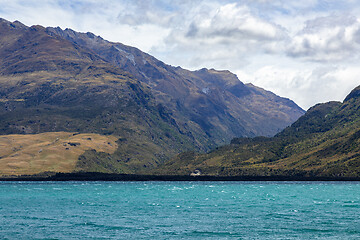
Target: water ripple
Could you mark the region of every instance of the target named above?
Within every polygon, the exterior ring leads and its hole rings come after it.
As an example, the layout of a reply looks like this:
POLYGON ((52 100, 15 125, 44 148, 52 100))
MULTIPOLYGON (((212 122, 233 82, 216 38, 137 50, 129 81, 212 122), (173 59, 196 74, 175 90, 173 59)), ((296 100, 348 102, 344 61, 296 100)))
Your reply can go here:
POLYGON ((0 223, 0 235, 2 239, 149 239, 294 239, 360 239, 360 184, 353 183, 311 182, 292 183, 276 182, 170 182, 47 182, 22 182, 12 183, 0 182, 0 219, 4 220, 0 223))

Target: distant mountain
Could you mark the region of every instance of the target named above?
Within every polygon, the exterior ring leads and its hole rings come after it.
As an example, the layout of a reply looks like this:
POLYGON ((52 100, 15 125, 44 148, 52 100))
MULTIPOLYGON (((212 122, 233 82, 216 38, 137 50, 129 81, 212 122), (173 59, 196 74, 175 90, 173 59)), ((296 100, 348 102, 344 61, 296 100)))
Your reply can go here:
MULTIPOLYGON (((17 21, 13 23, 0 18, 0 134, 31 134, 55 132, 66 132, 93 133, 117 137, 117 147, 115 152, 104 155, 101 150, 80 152, 77 170, 85 170, 130 173, 154 167, 178 153, 185 151, 207 151, 228 142, 235 137, 244 136, 248 137, 261 135, 271 136, 290 124, 303 114, 303 110, 290 100, 278 97, 272 93, 248 84, 241 83, 235 75, 229 72, 204 69, 192 71, 170 66, 135 48, 107 41, 90 33, 78 33, 69 29, 49 28, 38 26, 28 27, 17 21)), ((37 153, 32 159, 37 160, 37 153)))
POLYGON ((272 138, 261 137, 249 138, 234 138, 230 144, 219 148, 206 154, 200 155, 193 152, 182 153, 156 170, 157 174, 183 174, 187 175, 196 170, 206 175, 227 176, 272 176, 305 177, 360 177, 360 87, 357 87, 347 96, 343 103, 339 102, 330 102, 316 105, 308 110, 306 114, 290 126, 272 138))

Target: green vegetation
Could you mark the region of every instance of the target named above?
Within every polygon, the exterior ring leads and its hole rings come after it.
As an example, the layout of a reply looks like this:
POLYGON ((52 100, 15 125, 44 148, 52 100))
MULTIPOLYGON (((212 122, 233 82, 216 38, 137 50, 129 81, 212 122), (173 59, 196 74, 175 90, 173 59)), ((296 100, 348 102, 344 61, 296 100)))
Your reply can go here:
POLYGON ((259 137, 255 138, 237 138, 232 140, 231 144, 219 148, 206 154, 196 155, 188 153, 179 155, 152 172, 156 174, 183 174, 188 175, 196 169, 200 170, 204 175, 227 176, 300 176, 311 177, 315 176, 328 177, 360 177, 360 86, 352 91, 343 103, 337 102, 331 102, 317 105, 312 108, 296 122, 272 138, 259 137))

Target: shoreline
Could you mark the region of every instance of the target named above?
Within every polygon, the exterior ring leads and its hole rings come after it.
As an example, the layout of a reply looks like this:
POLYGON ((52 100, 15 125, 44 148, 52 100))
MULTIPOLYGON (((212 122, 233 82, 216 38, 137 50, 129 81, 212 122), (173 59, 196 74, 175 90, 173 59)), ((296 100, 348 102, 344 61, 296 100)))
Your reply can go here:
POLYGON ((179 175, 147 175, 125 174, 96 173, 91 172, 82 172, 78 173, 57 173, 53 175, 44 176, 38 175, 31 175, 0 177, 0 181, 170 181, 168 182, 175 181, 240 181, 238 182, 245 181, 360 181, 360 177, 322 177, 286 176, 207 176, 205 175, 201 176, 179 175))

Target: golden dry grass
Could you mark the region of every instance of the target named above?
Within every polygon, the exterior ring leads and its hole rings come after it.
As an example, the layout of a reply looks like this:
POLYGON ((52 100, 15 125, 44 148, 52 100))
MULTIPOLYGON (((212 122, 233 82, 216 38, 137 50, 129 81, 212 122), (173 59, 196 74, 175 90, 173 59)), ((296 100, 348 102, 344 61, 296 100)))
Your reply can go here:
POLYGON ((88 133, 84 134, 79 134, 68 132, 49 132, 40 134, 28 135, 4 135, 0 136, 0 175, 23 175, 34 174, 48 171, 57 172, 70 172, 74 171, 79 156, 85 152, 85 150, 93 149, 104 152, 113 153, 117 148, 116 142, 117 138, 113 136, 105 136, 97 134, 88 133))

